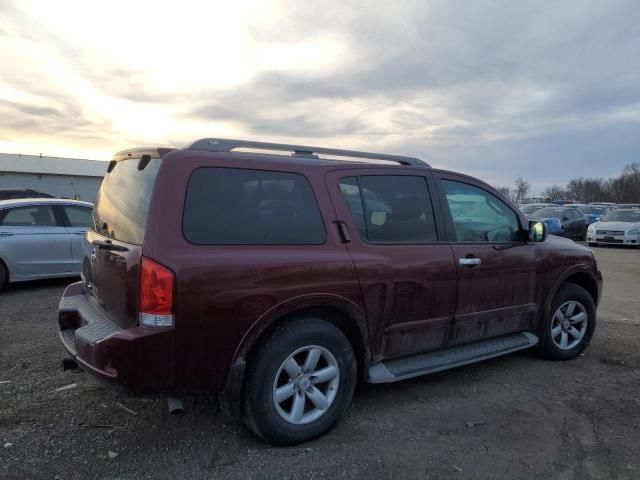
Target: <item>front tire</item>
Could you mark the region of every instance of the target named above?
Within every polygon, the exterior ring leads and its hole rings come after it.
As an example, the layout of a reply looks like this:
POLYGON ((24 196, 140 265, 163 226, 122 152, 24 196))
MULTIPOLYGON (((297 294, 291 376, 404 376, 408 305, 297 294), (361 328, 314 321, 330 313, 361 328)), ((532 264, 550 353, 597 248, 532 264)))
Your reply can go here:
POLYGON ((244 392, 243 419, 251 430, 266 441, 278 445, 293 445, 311 440, 325 433, 332 428, 351 403, 357 379, 357 368, 355 356, 350 343, 342 331, 332 324, 321 319, 308 317, 294 319, 276 327, 258 346, 250 358, 244 392))
POLYGON ((596 324, 596 309, 594 301, 590 294, 582 287, 576 284, 566 283, 560 287, 553 300, 549 314, 540 326, 539 336, 540 340, 540 351, 545 358, 556 360, 567 360, 576 357, 586 349, 592 338, 596 324))

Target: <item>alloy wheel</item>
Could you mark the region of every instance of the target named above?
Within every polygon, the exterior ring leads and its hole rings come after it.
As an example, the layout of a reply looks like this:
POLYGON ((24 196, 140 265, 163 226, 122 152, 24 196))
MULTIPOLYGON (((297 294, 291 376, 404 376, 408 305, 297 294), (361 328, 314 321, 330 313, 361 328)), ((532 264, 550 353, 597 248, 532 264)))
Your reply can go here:
POLYGON ((579 301, 571 300, 562 304, 556 311, 551 322, 551 336, 555 345, 562 350, 570 350, 576 347, 582 340, 586 334, 588 323, 588 316, 586 308, 579 301))
POLYGON ((273 400, 276 410, 280 417, 289 423, 297 425, 307 424, 318 419, 329 410, 337 395, 340 377, 338 364, 332 353, 322 346, 310 345, 298 349, 289 355, 284 361, 277 372, 273 386, 273 400))

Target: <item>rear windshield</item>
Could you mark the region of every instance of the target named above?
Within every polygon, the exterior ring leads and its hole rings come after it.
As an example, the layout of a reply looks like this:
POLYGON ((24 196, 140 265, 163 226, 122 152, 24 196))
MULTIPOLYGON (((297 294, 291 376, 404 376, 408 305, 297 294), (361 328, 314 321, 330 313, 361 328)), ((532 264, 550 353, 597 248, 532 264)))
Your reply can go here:
POLYGON ((523 205, 520 209, 522 212, 526 214, 530 214, 544 207, 539 205, 523 205))
POLYGON ((157 173, 161 163, 161 159, 152 159, 142 170, 138 170, 140 159, 128 159, 117 162, 111 172, 107 173, 102 183, 93 212, 93 229, 98 233, 123 242, 139 245, 143 243, 149 205, 157 173))

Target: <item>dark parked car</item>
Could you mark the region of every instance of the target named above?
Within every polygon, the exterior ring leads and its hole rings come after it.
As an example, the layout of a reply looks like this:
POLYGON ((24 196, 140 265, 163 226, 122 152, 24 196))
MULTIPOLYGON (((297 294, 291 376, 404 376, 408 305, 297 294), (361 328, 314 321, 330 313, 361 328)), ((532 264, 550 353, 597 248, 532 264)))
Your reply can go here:
POLYGON ((611 209, 607 207, 601 206, 597 206, 581 204, 568 204, 564 206, 567 208, 575 208, 579 211, 585 216, 586 222, 587 227, 593 223, 601 220, 611 209))
POLYGON ((536 346, 544 357, 565 360, 579 355, 587 346, 594 332, 602 279, 591 251, 564 238, 548 237, 543 223, 530 221, 487 184, 469 176, 435 169, 414 158, 301 146, 203 138, 186 149, 136 149, 117 153, 101 186, 87 239, 91 254, 84 261, 83 281, 67 287, 58 310, 61 341, 82 369, 108 384, 136 392, 150 391, 178 396, 199 391, 219 396, 221 407, 269 442, 286 445, 309 440, 329 430, 350 405, 357 379, 372 383, 394 382, 459 366, 536 346), (251 148, 281 154, 248 153, 251 148), (321 154, 348 160, 325 159, 321 154))
POLYGON ((30 189, 20 188, 0 188, 0 200, 22 199, 27 198, 56 198, 55 196, 34 190, 30 189))
POLYGON ((552 230, 554 235, 583 240, 586 238, 587 224, 585 216, 576 208, 558 207, 547 207, 539 210, 529 215, 529 219, 543 222, 552 230))

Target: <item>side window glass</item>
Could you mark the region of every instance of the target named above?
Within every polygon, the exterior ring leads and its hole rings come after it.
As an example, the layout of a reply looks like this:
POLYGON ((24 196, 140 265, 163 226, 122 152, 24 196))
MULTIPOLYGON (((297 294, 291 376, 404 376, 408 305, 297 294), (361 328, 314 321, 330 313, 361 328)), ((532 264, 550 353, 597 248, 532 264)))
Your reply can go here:
POLYGON ((311 186, 305 177, 297 173, 228 168, 206 167, 195 170, 191 176, 187 190, 183 221, 183 232, 186 239, 192 243, 206 245, 263 245, 286 244, 323 244, 327 238, 322 217, 311 186))
POLYGON ((358 226, 361 235, 370 243, 383 244, 417 244, 435 242, 437 238, 433 211, 425 178, 420 176, 402 176, 383 175, 379 176, 362 176, 357 179, 359 186, 358 192, 360 199, 356 197, 356 180, 352 177, 341 182, 341 192, 351 210, 354 221, 358 226))
POLYGON ((42 205, 37 206, 21 207, 11 209, 6 212, 3 217, 0 217, 0 225, 5 226, 29 226, 52 227, 57 226, 56 223, 52 208, 50 206, 42 205))
POLYGON ((489 243, 518 241, 519 225, 517 215, 502 201, 490 193, 480 188, 467 184, 455 181, 443 180, 442 183, 449 207, 458 241, 463 242, 485 242, 489 243))
POLYGON ((83 207, 71 206, 64 206, 64 209, 71 226, 74 227, 89 227, 91 220, 91 209, 83 207))
POLYGON ((367 238, 364 211, 364 207, 362 201, 361 193, 357 177, 348 177, 341 180, 339 185, 341 193, 351 212, 354 223, 355 223, 362 238, 367 238))

